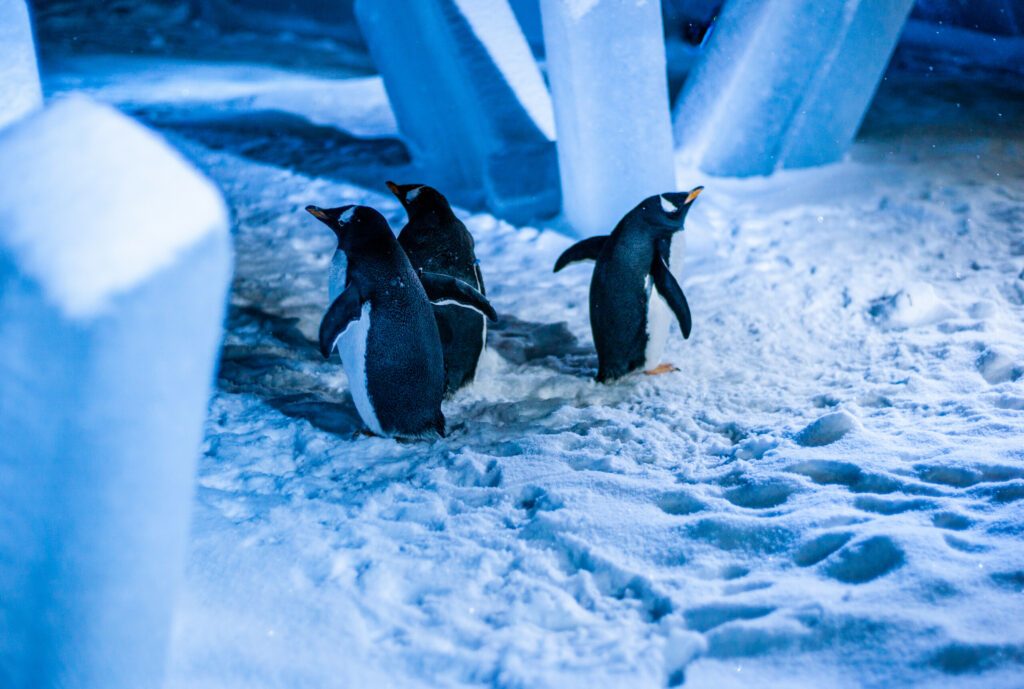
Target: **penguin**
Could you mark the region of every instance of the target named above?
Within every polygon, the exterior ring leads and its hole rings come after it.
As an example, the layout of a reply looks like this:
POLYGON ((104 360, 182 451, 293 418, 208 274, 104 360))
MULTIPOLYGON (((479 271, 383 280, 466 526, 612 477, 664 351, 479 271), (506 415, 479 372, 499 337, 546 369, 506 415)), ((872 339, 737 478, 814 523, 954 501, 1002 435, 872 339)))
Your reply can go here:
POLYGON ((682 230, 687 212, 704 187, 699 186, 688 192, 671 192, 649 197, 626 214, 609 235, 592 237, 574 244, 559 257, 554 267, 555 273, 572 263, 585 260, 595 260, 589 300, 591 326, 599 361, 598 382, 609 382, 642 367, 647 374, 655 375, 676 370, 672 365, 659 363, 664 336, 667 325, 667 306, 679 321, 684 338, 688 338, 692 328, 692 317, 684 293, 669 269, 672 234, 682 230))
MULTIPOLYGON (((474 250, 474 240, 467 228, 454 214, 446 197, 434 188, 421 184, 399 185, 388 180, 387 186, 402 204, 408 214, 408 221, 397 238, 415 269, 451 276, 467 283, 486 296, 483 279, 474 250)), ((476 311, 457 305, 439 305, 433 307, 442 344, 446 376, 445 388, 447 398, 474 379, 478 362, 486 342, 486 319, 476 311)))
POLYGON ((338 348, 357 410, 370 432, 380 436, 422 437, 445 436, 445 420, 441 410, 444 387, 444 366, 440 341, 430 301, 454 302, 475 309, 493 319, 497 316, 484 296, 467 284, 449 276, 423 272, 417 274, 395 238, 385 218, 371 207, 349 205, 336 208, 305 207, 308 212, 328 226, 337 235, 337 250, 332 261, 329 284, 332 300, 319 328, 320 351, 326 359, 338 348))

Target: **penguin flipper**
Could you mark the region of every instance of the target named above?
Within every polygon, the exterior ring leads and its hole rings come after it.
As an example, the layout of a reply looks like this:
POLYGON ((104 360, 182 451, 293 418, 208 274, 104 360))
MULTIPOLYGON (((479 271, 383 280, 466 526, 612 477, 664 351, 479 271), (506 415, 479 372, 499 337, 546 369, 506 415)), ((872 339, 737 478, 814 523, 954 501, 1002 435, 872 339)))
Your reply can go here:
POLYGON ((322 320, 319 331, 319 343, 321 353, 325 359, 329 358, 339 339, 350 324, 361 317, 362 299, 358 289, 351 284, 341 293, 329 307, 322 320))
POLYGON ((429 272, 421 271, 420 275, 421 281, 429 299, 433 303, 454 303, 458 305, 474 309, 493 321, 497 320, 497 314, 486 298, 477 290, 467 283, 447 275, 429 272))
POLYGON ((572 263, 587 260, 596 260, 609 237, 610 236, 596 236, 585 239, 573 245, 564 252, 557 260, 554 267, 553 272, 558 272, 566 266, 572 263))
POLYGON ((655 252, 655 256, 652 265, 651 274, 654 285, 659 293, 665 300, 675 315, 680 325, 685 340, 689 338, 692 328, 692 318, 689 306, 681 287, 670 271, 665 257, 660 247, 655 252))

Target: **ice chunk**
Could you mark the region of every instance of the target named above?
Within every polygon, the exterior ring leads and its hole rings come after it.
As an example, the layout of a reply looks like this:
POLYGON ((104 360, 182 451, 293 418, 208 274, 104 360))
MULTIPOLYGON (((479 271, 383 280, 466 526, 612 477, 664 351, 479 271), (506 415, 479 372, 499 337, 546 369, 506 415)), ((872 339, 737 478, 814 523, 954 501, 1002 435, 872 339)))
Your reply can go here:
POLYGON ((0 0, 0 129, 42 105, 42 95, 32 32, 27 6, 23 0, 0 0))
POLYGON ((576 231, 585 236, 610 232, 621 217, 645 197, 676 188, 663 33, 660 3, 653 0, 541 0, 548 71, 552 89, 558 133, 558 152, 565 216, 576 231))
POLYGON ((177 584, 182 572, 195 468, 218 347, 231 262, 226 210, 217 190, 159 138, 111 108, 73 96, 0 132, 0 439, 0 674, 7 689, 159 687, 177 584))
POLYGON ((846 20, 844 37, 815 77, 787 132, 782 151, 782 165, 787 168, 811 167, 840 160, 852 143, 886 68, 912 5, 913 0, 895 0, 890 2, 861 2, 846 20))
POLYGON ((837 160, 850 145, 883 73, 913 0, 896 0, 884 3, 862 0, 823 3, 810 0, 737 0, 726 4, 718 18, 703 59, 690 76, 675 108, 675 130, 683 161, 714 174, 733 176, 769 174, 778 168, 816 165, 837 160))
POLYGON ((410 3, 397 0, 356 0, 356 14, 374 60, 382 76, 402 135, 425 174, 423 181, 441 189, 458 203, 485 203, 495 213, 512 221, 524 221, 556 213, 560 204, 551 102, 543 78, 507 0, 440 0, 436 2, 410 3))

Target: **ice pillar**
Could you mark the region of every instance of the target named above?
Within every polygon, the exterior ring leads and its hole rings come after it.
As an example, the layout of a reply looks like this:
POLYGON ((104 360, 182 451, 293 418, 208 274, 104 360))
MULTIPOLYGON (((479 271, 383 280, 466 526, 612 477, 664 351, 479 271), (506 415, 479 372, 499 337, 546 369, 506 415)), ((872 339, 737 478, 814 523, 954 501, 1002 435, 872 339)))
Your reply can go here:
POLYGON ((507 0, 432 0, 426 3, 403 0, 356 0, 356 15, 375 63, 381 74, 402 134, 426 181, 463 204, 484 202, 495 214, 517 222, 557 213, 560 199, 550 98, 543 78, 507 0))
POLYGON ((609 233, 624 214, 647 196, 675 189, 674 161, 660 0, 541 0, 546 55, 558 133, 558 153, 565 217, 581 236, 609 233))
POLYGON ((195 469, 218 349, 231 261, 226 211, 218 191, 154 134, 110 108, 73 96, 0 132, 0 525, 0 684, 7 689, 139 689, 160 687, 171 617, 184 560, 195 469))
POLYGON ((42 95, 32 30, 27 5, 23 0, 0 0, 0 129, 42 105, 42 95))
POLYGON ((831 3, 814 0, 729 0, 719 15, 702 59, 689 78, 675 108, 675 132, 683 161, 713 174, 732 176, 765 175, 781 167, 804 167, 837 161, 850 146, 892 53, 914 0, 837 0, 831 3))

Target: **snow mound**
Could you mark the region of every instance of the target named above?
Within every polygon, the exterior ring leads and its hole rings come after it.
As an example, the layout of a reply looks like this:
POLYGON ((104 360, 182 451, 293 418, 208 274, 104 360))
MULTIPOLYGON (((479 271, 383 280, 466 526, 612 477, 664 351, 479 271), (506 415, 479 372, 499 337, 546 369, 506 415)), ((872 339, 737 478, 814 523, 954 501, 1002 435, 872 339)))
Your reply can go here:
POLYGON ((8 128, 0 137, 0 170, 5 171, 0 189, 0 245, 11 251, 22 270, 41 285, 46 295, 69 316, 85 318, 102 311, 108 300, 173 262, 178 254, 212 232, 227 228, 227 212, 218 190, 158 136, 112 108, 79 96, 71 96, 37 115, 8 128))
POLYGON ((956 316, 956 311, 938 296, 931 284, 923 282, 914 282, 894 294, 880 297, 872 302, 869 313, 878 324, 887 328, 910 328, 934 324, 956 316))
POLYGON ((1019 365, 1009 353, 1000 349, 988 348, 979 357, 975 363, 979 372, 988 383, 994 385, 1005 382, 1018 380, 1024 373, 1024 366, 1019 365))
POLYGON ((794 440, 800 445, 807 447, 817 447, 831 444, 838 441, 851 431, 859 427, 859 421, 846 411, 837 411, 818 418, 795 435, 794 440))

